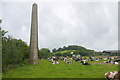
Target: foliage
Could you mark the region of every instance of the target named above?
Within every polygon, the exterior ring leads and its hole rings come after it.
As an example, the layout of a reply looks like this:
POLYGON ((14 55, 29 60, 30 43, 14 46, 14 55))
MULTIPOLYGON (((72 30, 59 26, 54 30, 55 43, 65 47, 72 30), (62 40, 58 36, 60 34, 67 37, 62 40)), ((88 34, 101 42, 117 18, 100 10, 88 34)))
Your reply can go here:
POLYGON ((72 56, 71 52, 74 52, 72 53, 76 55, 87 56, 93 56, 94 54, 94 50, 87 49, 84 47, 76 45, 69 45, 68 47, 64 46, 63 47, 63 48, 58 47, 60 48, 57 49, 55 48, 51 51, 54 52, 56 56, 72 56))
POLYGON ((2 63, 3 72, 6 72, 8 67, 9 67, 9 65, 19 64, 23 62, 28 59, 29 47, 25 42, 20 39, 13 39, 11 36, 5 37, 5 34, 8 32, 4 30, 2 30, 2 35, 3 33, 2 38, 2 61, 3 65, 2 63))
POLYGON ((43 49, 39 50, 39 58, 42 59, 40 58, 45 59, 46 59, 51 56, 52 56, 52 54, 49 49, 45 48, 41 48, 43 49))
POLYGON ((68 47, 64 46, 62 47, 64 48, 59 47, 58 49, 55 48, 51 51, 55 52, 67 50, 80 50, 81 49, 85 50, 87 49, 81 46, 75 45, 69 45, 68 47))

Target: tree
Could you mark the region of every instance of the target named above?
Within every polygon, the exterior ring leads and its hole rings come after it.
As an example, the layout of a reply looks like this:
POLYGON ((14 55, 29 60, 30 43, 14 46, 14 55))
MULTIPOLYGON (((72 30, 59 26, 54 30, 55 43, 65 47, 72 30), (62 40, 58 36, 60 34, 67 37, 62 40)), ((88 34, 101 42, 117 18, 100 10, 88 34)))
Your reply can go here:
POLYGON ((55 47, 52 51, 53 52, 57 52, 58 51, 55 47))
POLYGON ((85 47, 79 46, 78 45, 68 45, 68 47, 65 46, 63 48, 53 49, 53 52, 58 56, 58 55, 61 56, 62 55, 62 56, 72 56, 70 55, 72 49, 72 51, 74 51, 74 53, 75 55, 81 55, 81 56, 90 56, 94 54, 94 51, 93 50, 86 49, 85 47), (61 55, 60 55, 61 52, 61 55), (58 53, 59 53, 59 54, 58 53))
POLYGON ((39 58, 42 59, 40 58, 45 59, 46 59, 51 56, 52 56, 52 54, 49 49, 45 48, 41 48, 43 49, 39 50, 39 58))
POLYGON ((10 37, 9 34, 6 38, 5 35, 7 32, 8 31, 2 30, 2 35, 3 33, 2 38, 2 61, 3 65, 2 63, 3 71, 4 72, 6 72, 6 69, 8 69, 8 66, 11 65, 20 64, 28 59, 29 50, 29 46, 23 41, 20 39, 13 39, 11 35, 10 37))
POLYGON ((7 32, 8 34, 8 31, 2 30, 1 29, 2 35, 3 37, 7 32))

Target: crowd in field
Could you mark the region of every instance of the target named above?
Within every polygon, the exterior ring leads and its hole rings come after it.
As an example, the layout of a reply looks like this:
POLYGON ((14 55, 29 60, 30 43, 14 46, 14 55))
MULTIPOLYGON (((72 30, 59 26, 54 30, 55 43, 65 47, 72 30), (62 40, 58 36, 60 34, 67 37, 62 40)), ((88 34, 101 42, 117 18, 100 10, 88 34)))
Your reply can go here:
POLYGON ((120 60, 118 56, 109 57, 103 56, 105 57, 101 56, 103 57, 91 57, 93 56, 89 57, 82 57, 78 56, 66 57, 57 57, 53 56, 47 59, 51 62, 53 63, 51 64, 59 64, 59 61, 62 61, 66 63, 67 64, 72 64, 73 61, 77 62, 81 62, 82 65, 91 65, 91 64, 87 62, 93 61, 97 62, 101 60, 104 61, 101 63, 106 64, 120 64, 118 63, 120 60))
MULTIPOLYGON (((93 65, 88 62, 94 61, 99 63, 99 61, 103 63, 101 64, 111 64, 118 65, 120 60, 118 56, 114 56, 110 57, 106 56, 98 57, 91 57, 93 56, 89 57, 82 57, 78 56, 66 57, 57 57, 53 56, 49 58, 48 57, 48 61, 49 61, 53 64, 59 64, 61 60, 62 61, 65 62, 67 64, 71 64, 74 62, 72 61, 79 62, 83 65, 93 65)), ((120 71, 114 71, 112 72, 106 72, 105 74, 105 78, 109 80, 120 80, 120 71)))

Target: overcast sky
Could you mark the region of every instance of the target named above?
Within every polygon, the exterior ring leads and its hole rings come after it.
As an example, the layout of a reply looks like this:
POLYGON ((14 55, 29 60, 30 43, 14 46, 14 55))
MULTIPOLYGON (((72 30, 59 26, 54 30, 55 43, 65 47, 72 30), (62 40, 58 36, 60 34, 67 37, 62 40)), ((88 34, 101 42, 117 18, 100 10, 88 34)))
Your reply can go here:
MULTIPOLYGON (((61 3, 63 2, 55 3, 51 2, 45 3, 47 2, 40 2, 42 3, 37 3, 38 5, 38 9, 39 37, 39 48, 47 48, 51 49, 55 48, 62 47, 65 45, 80 45, 93 50, 97 51, 101 51, 111 49, 113 50, 118 48, 118 7, 117 2, 100 2, 102 3, 96 2, 67 2, 61 3)), ((32 3, 28 2, 23 2, 25 3, 19 2, 4 2, 1 7, 3 12, 0 11, 0 15, 2 13, 3 22, 2 25, 3 29, 4 29, 10 32, 8 34, 12 35, 15 38, 24 40, 29 46, 30 38, 31 16, 32 3)))

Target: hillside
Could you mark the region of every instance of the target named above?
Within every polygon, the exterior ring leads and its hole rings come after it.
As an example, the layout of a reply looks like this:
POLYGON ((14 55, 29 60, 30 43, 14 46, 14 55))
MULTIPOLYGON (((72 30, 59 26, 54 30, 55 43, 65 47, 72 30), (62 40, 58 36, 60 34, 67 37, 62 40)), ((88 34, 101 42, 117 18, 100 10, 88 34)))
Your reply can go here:
POLYGON ((55 49, 55 47, 52 51, 55 55, 60 56, 68 56, 77 55, 86 56, 90 56, 94 55, 94 50, 87 49, 84 47, 76 45, 70 45, 66 46, 68 47, 64 46, 61 48, 55 49))

